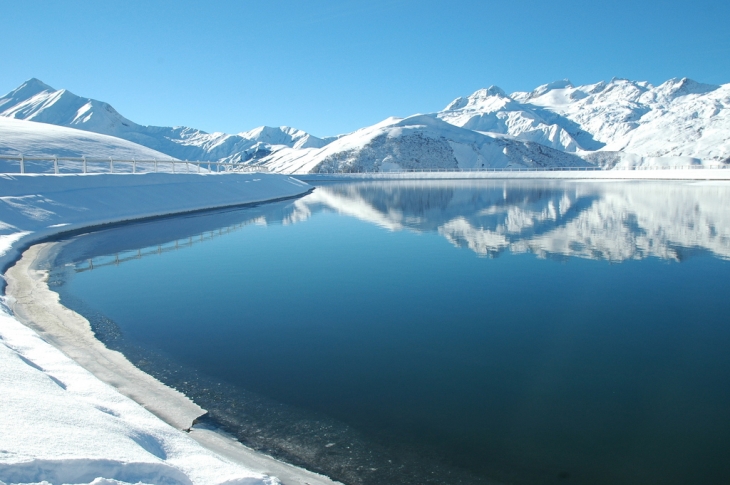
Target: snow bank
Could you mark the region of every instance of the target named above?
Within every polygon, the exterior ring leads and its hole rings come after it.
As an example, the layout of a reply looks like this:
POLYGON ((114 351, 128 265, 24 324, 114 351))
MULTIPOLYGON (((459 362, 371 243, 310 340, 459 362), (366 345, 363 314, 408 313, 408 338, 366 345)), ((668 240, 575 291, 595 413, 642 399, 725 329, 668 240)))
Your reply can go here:
POLYGON ((0 311, 0 427, 0 481, 8 483, 88 483, 100 478, 117 480, 124 483, 187 484, 276 484, 277 480, 250 471, 225 460, 200 446, 184 433, 164 423, 136 403, 102 382, 4 311, 0 311))
MULTIPOLYGON (((0 476, 0 483, 118 483, 264 485, 278 484, 279 480, 231 462, 204 448, 184 432, 174 428, 97 378, 22 324, 0 304, 0 476)), ((125 221, 152 216, 244 204, 300 195, 308 191, 310 186, 293 178, 274 174, 158 174, 29 175, 21 176, 0 175, 0 265, 6 267, 17 258, 20 250, 32 243, 58 233, 98 224, 125 221)), ((27 294, 29 300, 44 301, 40 285, 27 294)), ((59 315, 58 322, 68 322, 59 315)))

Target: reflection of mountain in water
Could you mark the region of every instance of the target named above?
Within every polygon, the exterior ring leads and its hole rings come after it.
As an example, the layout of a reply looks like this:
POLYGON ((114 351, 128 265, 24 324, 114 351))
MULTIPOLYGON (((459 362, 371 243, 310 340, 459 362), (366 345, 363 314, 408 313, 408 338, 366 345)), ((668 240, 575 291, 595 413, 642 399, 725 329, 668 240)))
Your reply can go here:
POLYGON ((165 250, 165 243, 175 249, 221 236, 248 224, 295 223, 304 221, 318 211, 336 211, 388 229, 439 233, 456 246, 468 248, 480 255, 493 257, 505 251, 535 253, 542 257, 576 257, 617 261, 653 256, 678 261, 695 251, 707 251, 721 258, 730 259, 730 186, 720 183, 618 182, 498 181, 390 181, 325 184, 303 198, 238 209, 166 218, 117 227, 85 235, 60 253, 58 263, 86 261, 98 256, 116 254, 114 263, 118 265, 120 253, 131 252, 124 257, 135 257, 139 248, 152 248, 152 252, 165 250))
POLYGON ((506 250, 514 252, 532 252, 544 257, 567 256, 618 261, 656 256, 665 259, 680 260, 692 251, 703 250, 723 258, 730 258, 730 211, 726 210, 730 197, 730 186, 722 184, 647 182, 634 183, 618 182, 587 183, 581 182, 510 181, 506 182, 426 181, 420 182, 364 182, 321 186, 313 193, 295 202, 290 221, 302 220, 318 210, 333 210, 394 230, 437 231, 455 245, 468 248, 481 255, 494 256, 506 250))

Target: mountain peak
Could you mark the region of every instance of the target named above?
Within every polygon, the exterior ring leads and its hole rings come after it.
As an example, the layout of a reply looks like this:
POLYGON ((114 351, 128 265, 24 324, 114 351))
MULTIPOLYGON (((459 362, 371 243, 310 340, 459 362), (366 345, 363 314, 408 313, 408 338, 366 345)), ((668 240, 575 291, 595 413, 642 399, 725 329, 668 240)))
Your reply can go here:
POLYGON ((505 102, 512 101, 503 90, 497 86, 492 85, 487 88, 480 89, 476 91, 468 97, 460 97, 451 102, 445 109, 445 111, 457 110, 462 109, 468 106, 482 105, 485 101, 489 103, 497 103, 503 106, 505 102))
POLYGON ((17 104, 18 102, 26 100, 42 92, 46 91, 51 92, 55 91, 55 89, 36 78, 31 78, 22 84, 17 88, 4 96, 0 100, 0 106, 7 105, 17 104))
POLYGON ((572 88, 573 86, 569 79, 565 79, 559 80, 539 86, 531 92, 531 97, 538 97, 543 95, 553 90, 559 89, 572 88))
POLYGON ((674 98, 690 94, 704 94, 714 91, 721 86, 709 84, 700 83, 684 76, 683 78, 673 78, 665 82, 656 88, 669 98, 674 98))
POLYGON ((31 89, 41 91, 54 91, 54 88, 46 84, 40 80, 34 77, 28 80, 19 87, 18 90, 23 89, 31 89))
POLYGON ((506 93, 502 89, 497 86, 492 85, 485 89, 481 89, 472 94, 469 98, 472 99, 481 99, 493 96, 503 97, 507 97, 506 93))

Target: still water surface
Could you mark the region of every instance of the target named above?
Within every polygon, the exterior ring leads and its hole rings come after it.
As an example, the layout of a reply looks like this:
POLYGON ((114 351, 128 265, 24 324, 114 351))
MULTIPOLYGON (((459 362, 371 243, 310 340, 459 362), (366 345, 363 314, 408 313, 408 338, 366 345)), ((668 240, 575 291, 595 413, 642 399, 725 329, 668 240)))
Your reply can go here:
POLYGON ((352 484, 475 483, 553 484, 730 483, 730 209, 730 186, 722 184, 444 181, 325 184, 303 198, 241 209, 165 219, 108 229, 70 239, 58 255, 51 280, 65 304, 89 317, 98 337, 148 372, 186 393, 210 412, 206 425, 222 425, 246 444, 352 484))

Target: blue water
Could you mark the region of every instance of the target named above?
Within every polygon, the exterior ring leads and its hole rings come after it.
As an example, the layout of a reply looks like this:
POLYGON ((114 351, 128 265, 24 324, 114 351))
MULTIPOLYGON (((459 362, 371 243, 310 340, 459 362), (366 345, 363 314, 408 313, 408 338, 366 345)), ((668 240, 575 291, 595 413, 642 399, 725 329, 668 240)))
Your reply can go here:
POLYGON ((233 432, 247 444, 353 484, 412 483, 665 483, 729 483, 730 322, 730 226, 722 202, 730 202, 730 187, 676 184, 591 184, 459 182, 325 184, 301 199, 223 212, 166 219, 118 227, 72 238, 59 253, 50 283, 60 291, 64 303, 88 316, 101 340, 122 351, 140 367, 188 394, 210 411, 209 421, 233 432))

